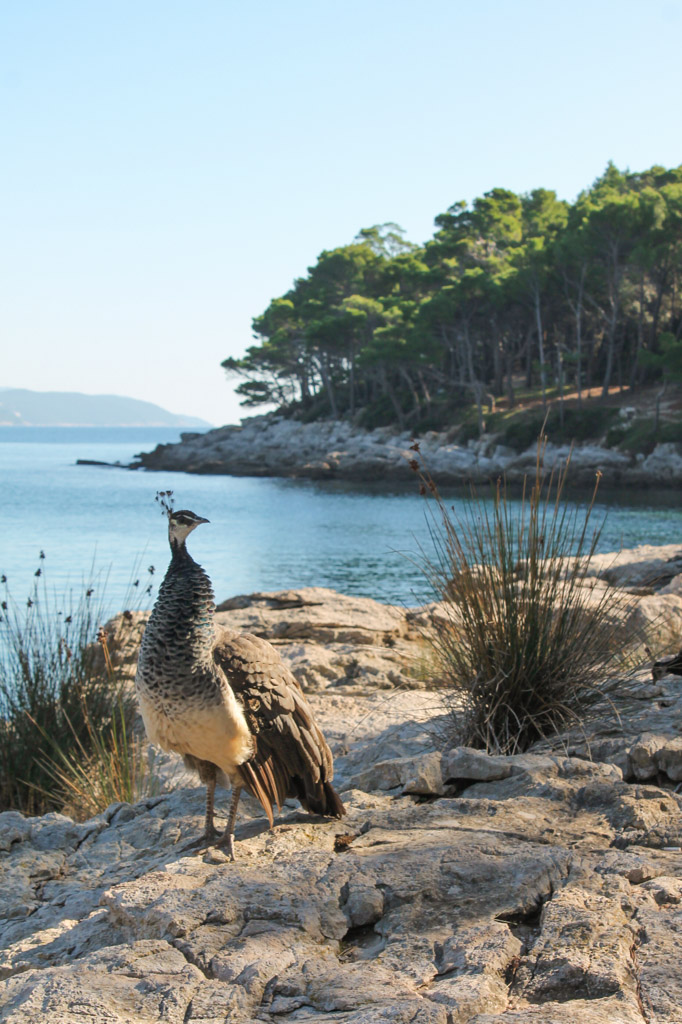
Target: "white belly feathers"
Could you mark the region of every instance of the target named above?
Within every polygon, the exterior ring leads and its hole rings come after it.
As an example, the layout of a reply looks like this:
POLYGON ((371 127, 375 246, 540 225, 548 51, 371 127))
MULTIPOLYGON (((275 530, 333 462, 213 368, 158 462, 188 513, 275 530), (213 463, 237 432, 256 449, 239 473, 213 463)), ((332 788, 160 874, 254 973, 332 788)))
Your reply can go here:
POLYGON ((228 688, 221 704, 197 708, 189 708, 179 716, 169 717, 139 693, 140 708, 147 734, 151 742, 160 745, 163 749, 183 754, 189 754, 198 759, 209 761, 221 768, 228 775, 232 775, 236 766, 248 760, 253 752, 253 742, 241 708, 228 688))

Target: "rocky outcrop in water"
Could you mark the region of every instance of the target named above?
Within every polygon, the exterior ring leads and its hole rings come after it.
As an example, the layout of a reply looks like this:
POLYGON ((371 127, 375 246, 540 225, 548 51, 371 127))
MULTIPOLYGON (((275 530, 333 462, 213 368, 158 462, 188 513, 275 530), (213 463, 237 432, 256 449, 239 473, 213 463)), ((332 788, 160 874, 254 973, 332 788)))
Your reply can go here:
MULTIPOLYGON (((350 813, 341 821, 314 819, 287 805, 270 832, 255 800, 240 804, 235 864, 217 850, 198 857, 182 851, 201 829, 204 791, 177 775, 172 790, 134 805, 118 804, 83 824, 55 814, 29 819, 13 811, 0 815, 0 1019, 11 1024, 108 1022, 112 1024, 298 1022, 373 1024, 679 1024, 682 989, 679 970, 679 937, 682 925, 682 717, 682 682, 671 675, 653 682, 647 668, 632 676, 617 698, 581 728, 515 757, 493 757, 452 743, 452 706, 443 690, 424 688, 433 681, 422 633, 439 609, 402 610, 316 588, 236 597, 221 605, 220 621, 271 638, 304 684, 336 756, 336 781, 350 813)), ((676 601, 682 548, 642 549, 600 568, 632 591, 637 610, 646 600, 676 601)), ((143 616, 131 616, 114 658, 132 672, 143 616)), ((218 810, 225 816, 229 797, 222 792, 218 810)))
MULTIPOLYGON (((205 474, 306 477, 316 479, 399 482, 415 479, 408 462, 414 457, 409 433, 397 434, 393 428, 379 428, 369 432, 340 421, 318 421, 307 423, 266 414, 244 420, 240 426, 226 426, 200 434, 184 434, 181 443, 158 446, 153 452, 140 454, 134 467, 205 474)), ((575 484, 592 484, 598 470, 607 485, 636 484, 661 487, 679 486, 682 482, 682 457, 676 444, 659 444, 649 456, 635 455, 595 444, 547 446, 544 465, 564 464, 571 454, 570 480, 575 484)), ((447 433, 429 432, 418 441, 426 465, 440 485, 485 480, 505 474, 509 481, 521 481, 526 474, 533 474, 537 455, 535 444, 521 453, 498 444, 493 436, 461 445, 453 443, 447 433)))

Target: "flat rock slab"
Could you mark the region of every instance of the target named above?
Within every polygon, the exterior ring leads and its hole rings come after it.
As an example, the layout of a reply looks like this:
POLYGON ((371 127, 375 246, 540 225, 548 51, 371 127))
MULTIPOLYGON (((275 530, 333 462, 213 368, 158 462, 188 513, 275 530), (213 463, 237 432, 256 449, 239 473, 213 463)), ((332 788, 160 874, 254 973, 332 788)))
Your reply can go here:
POLYGON ((677 543, 663 546, 643 545, 616 553, 595 554, 590 561, 590 575, 598 574, 611 584, 623 587, 650 587, 657 590, 666 586, 676 576, 682 573, 682 544, 677 543))
MULTIPOLYGON (((434 663, 424 640, 434 609, 409 610, 384 604, 368 598, 348 596, 327 588, 307 588, 236 596, 218 605, 216 620, 218 625, 240 632, 251 632, 273 643, 305 689, 310 692, 342 687, 346 692, 371 693, 379 689, 422 688, 431 685, 435 672, 434 663)), ((137 653, 148 613, 123 613, 106 625, 112 659, 117 669, 132 680, 136 669, 137 653)))
POLYGON ((408 633, 406 611, 365 598, 344 595, 327 588, 308 587, 294 590, 250 594, 233 598, 217 606, 217 621, 238 631, 256 633, 269 639, 313 639, 323 643, 338 642, 377 643, 396 639, 408 633))
POLYGON ((608 762, 618 766, 628 781, 654 781, 665 785, 678 784, 682 777, 682 678, 669 674, 654 683, 649 672, 644 670, 624 679, 609 699, 591 715, 590 720, 545 741, 534 744, 533 751, 540 752, 562 749, 566 754, 608 762))
POLYGON ((660 789, 627 785, 614 767, 556 755, 522 755, 508 760, 509 773, 484 771, 459 750, 428 755, 479 776, 457 796, 423 797, 383 791, 374 780, 344 792, 349 815, 341 821, 324 821, 294 811, 280 816, 271 832, 263 819, 243 817, 237 829, 237 862, 231 863, 219 852, 187 857, 180 846, 201 828, 202 790, 182 790, 130 808, 123 804, 80 826, 57 814, 41 820, 0 814, 1 861, 6 895, 0 938, 3 950, 0 1004, 2 1019, 13 1024, 84 1021, 279 1021, 283 1020, 472 1022, 499 1021, 642 1021, 641 1005, 648 1007, 649 1020, 675 1022, 682 865, 680 797, 660 789))

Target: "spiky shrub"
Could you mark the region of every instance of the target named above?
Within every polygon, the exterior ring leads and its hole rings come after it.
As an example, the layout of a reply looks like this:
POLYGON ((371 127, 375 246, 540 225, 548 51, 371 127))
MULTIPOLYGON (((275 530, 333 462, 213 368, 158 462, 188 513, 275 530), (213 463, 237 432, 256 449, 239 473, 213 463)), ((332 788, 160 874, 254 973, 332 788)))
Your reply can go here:
POLYGON ((422 492, 430 496, 430 529, 436 554, 426 560, 426 575, 442 606, 430 638, 451 695, 457 741, 495 753, 509 754, 526 750, 534 741, 581 722, 595 704, 604 700, 603 682, 609 666, 631 646, 623 627, 629 599, 611 589, 601 589, 588 573, 603 524, 590 528, 598 482, 590 501, 582 509, 563 500, 566 469, 547 477, 542 469, 543 445, 539 445, 534 477, 525 484, 520 502, 511 500, 502 481, 487 502, 475 493, 456 510, 447 506, 427 471, 416 460, 413 466, 421 476, 422 492))
MULTIPOLYGON (((72 734, 69 744, 51 745, 54 751, 44 758, 41 765, 53 784, 52 791, 58 798, 62 808, 77 820, 85 820, 116 802, 133 803, 145 797, 158 794, 163 789, 155 767, 153 751, 142 737, 134 733, 131 721, 131 705, 119 689, 118 701, 115 707, 110 708, 108 720, 103 724, 95 721, 84 697, 82 705, 82 716, 85 727, 85 742, 78 736, 70 721, 66 721, 72 734)), ((105 657, 109 662, 106 637, 101 636, 105 657)))
MULTIPOLYGON (((28 814, 39 814, 73 805, 72 792, 61 775, 78 765, 92 780, 99 774, 103 753, 115 754, 124 742, 129 753, 134 739, 135 705, 125 679, 114 669, 106 647, 97 641, 103 614, 93 585, 86 585, 80 594, 51 599, 44 576, 41 559, 33 592, 21 607, 13 600, 5 576, 0 626, 0 810, 16 809, 28 814)), ((130 799, 122 794, 114 799, 130 799)))

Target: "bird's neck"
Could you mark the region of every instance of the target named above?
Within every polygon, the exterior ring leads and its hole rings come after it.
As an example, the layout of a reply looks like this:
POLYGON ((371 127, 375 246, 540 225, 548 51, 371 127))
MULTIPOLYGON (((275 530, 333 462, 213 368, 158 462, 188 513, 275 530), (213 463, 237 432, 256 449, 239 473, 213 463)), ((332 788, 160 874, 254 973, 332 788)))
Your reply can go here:
POLYGON ((171 548, 172 556, 171 565, 175 562, 189 561, 194 562, 187 549, 185 539, 179 539, 175 537, 169 537, 169 543, 171 548))
POLYGON ((208 650, 212 645, 215 628, 214 620, 215 604, 213 589, 209 576, 202 567, 192 557, 186 547, 184 540, 171 543, 172 557, 160 591, 175 609, 175 613, 184 623, 185 636, 191 637, 191 646, 197 650, 204 645, 208 650))
POLYGON ((201 565, 195 561, 189 552, 184 540, 171 542, 172 557, 166 574, 168 578, 192 580, 192 594, 196 601, 188 602, 188 611, 195 603, 204 604, 210 604, 212 611, 215 607, 213 591, 210 579, 201 565))

